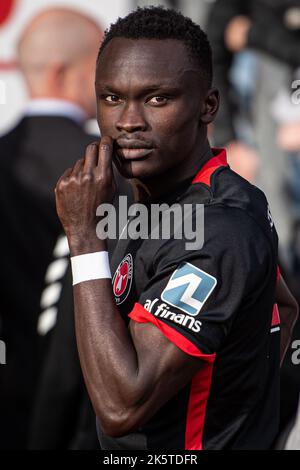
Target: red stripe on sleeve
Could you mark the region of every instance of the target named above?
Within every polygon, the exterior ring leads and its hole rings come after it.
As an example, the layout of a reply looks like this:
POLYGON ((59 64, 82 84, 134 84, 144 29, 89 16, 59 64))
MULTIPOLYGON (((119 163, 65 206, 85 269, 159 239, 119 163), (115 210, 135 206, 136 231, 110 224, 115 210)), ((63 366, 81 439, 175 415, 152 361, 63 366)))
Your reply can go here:
POLYGON ((128 316, 133 320, 142 323, 151 323, 155 325, 164 335, 168 339, 184 352, 189 355, 193 356, 198 357, 209 363, 213 363, 215 359, 215 354, 205 354, 200 351, 195 345, 179 332, 163 322, 157 319, 154 315, 149 312, 139 303, 135 303, 134 307, 128 316))
POLYGON ((207 404, 211 387, 213 367, 216 354, 204 354, 191 342, 176 330, 159 320, 139 303, 135 303, 134 307, 129 316, 131 319, 140 323, 151 323, 158 327, 165 337, 187 354, 201 358, 203 361, 200 371, 192 378, 187 413, 185 435, 185 450, 203 450, 203 436, 206 412, 207 404))
POLYGON ((213 363, 203 363, 201 370, 196 374, 192 380, 191 385, 187 416, 185 438, 185 450, 203 450, 203 436, 205 421, 207 404, 211 387, 213 367, 213 363))

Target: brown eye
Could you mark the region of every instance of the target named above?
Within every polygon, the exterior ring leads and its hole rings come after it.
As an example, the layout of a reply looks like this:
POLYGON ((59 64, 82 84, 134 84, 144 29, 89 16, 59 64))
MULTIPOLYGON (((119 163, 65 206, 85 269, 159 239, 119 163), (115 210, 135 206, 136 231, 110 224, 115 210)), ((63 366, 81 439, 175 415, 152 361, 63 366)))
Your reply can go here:
POLYGON ((108 95, 105 97, 105 101, 112 103, 117 103, 121 100, 120 99, 117 95, 108 95))
POLYGON ((151 104, 156 105, 166 104, 168 100, 166 97, 160 96, 157 96, 153 97, 147 102, 151 104))

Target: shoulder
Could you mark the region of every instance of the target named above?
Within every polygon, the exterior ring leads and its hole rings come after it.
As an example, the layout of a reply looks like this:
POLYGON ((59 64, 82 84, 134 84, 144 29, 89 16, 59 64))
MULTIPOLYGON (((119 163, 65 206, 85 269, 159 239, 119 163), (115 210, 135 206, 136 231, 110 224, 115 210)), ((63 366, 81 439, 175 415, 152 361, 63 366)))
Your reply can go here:
POLYGON ((183 215, 183 223, 182 230, 177 231, 178 237, 173 234, 168 240, 161 240, 156 245, 158 249, 152 255, 153 263, 164 264, 170 259, 176 259, 180 260, 186 257, 209 256, 211 259, 237 255, 242 259, 248 258, 252 253, 269 254, 273 251, 273 238, 272 229, 270 225, 265 229, 269 231, 269 236, 265 231, 248 212, 238 207, 227 206, 221 203, 217 204, 202 205, 201 209, 193 208, 191 212, 187 215, 183 215))
POLYGON ((246 212, 250 215, 257 215, 261 213, 261 209, 265 212, 268 206, 268 202, 264 193, 260 189, 243 178, 228 167, 217 170, 212 176, 211 183, 212 202, 219 202, 228 207, 237 208, 246 212))
POLYGON ((268 202, 265 195, 260 189, 253 185, 237 174, 228 167, 221 167, 215 171, 212 175, 208 186, 201 184, 193 185, 191 192, 195 200, 199 200, 199 196, 203 190, 200 186, 206 186, 207 192, 209 192, 209 200, 204 201, 207 218, 212 214, 218 213, 218 215, 226 223, 232 221, 237 223, 232 226, 238 227, 240 231, 245 226, 251 224, 250 219, 257 230, 264 232, 267 238, 277 236, 268 202), (240 224, 236 217, 236 213, 240 219, 240 224), (196 194, 199 190, 199 195, 196 194))

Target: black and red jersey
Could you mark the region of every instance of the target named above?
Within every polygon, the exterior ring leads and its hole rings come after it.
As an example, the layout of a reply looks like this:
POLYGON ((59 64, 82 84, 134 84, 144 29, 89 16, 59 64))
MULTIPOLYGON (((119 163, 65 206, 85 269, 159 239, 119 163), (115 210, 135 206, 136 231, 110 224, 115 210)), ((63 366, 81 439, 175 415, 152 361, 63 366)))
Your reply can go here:
MULTIPOLYGON (((270 447, 278 430, 279 406, 279 360, 280 322, 275 300, 275 288, 277 276, 277 235, 264 194, 235 173, 227 166, 225 150, 214 150, 214 157, 206 163, 192 181, 185 182, 161 202, 176 203, 182 207, 186 204, 204 205, 204 243, 201 249, 186 250, 186 238, 152 239, 120 240, 112 260, 113 289, 119 310, 125 321, 151 322, 172 342, 185 353, 199 358, 203 365, 190 383, 183 388, 150 419, 147 424, 134 433, 120 438, 111 438, 98 431, 102 449, 192 450, 211 449, 265 449, 270 447)), ((196 209, 190 213, 192 220, 196 215, 196 209)))

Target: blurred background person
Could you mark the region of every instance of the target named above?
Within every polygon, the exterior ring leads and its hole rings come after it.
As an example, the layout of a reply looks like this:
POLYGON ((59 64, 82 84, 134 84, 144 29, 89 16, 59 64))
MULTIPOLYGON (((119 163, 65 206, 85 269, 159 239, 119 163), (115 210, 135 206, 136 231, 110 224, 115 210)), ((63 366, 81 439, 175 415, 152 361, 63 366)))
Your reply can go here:
POLYGON ((291 103, 291 86, 293 73, 300 63, 299 42, 300 0, 216 0, 213 5, 207 27, 214 51, 215 71, 215 84, 221 89, 222 101, 221 108, 214 131, 214 138, 217 145, 228 145, 232 167, 245 166, 245 173, 252 158, 253 167, 257 173, 258 168, 252 156, 255 149, 259 158, 259 171, 254 180, 268 195, 273 216, 278 228, 281 243, 282 255, 286 259, 293 215, 287 202, 283 184, 287 181, 287 160, 282 143, 282 139, 278 138, 278 114, 282 120, 287 113, 291 121, 292 116, 282 108, 282 100, 278 101, 278 92, 285 88, 288 102, 291 103), (273 110, 277 102, 276 114, 273 110), (247 149, 251 151, 247 157, 247 149))
MULTIPOLYGON (((298 301, 300 300, 300 222, 300 141, 299 136, 300 126, 299 103, 292 100, 292 82, 298 77, 300 62, 300 0, 216 0, 210 13, 207 27, 214 53, 215 69, 215 83, 221 91, 221 108, 213 132, 213 136, 217 145, 227 146, 229 151, 229 160, 233 169, 262 188, 269 199, 271 210, 279 235, 282 266, 288 283, 298 301)), ((292 353, 290 348, 281 373, 281 430, 290 424, 296 412, 300 386, 300 375, 291 359, 292 353)), ((300 327, 299 320, 295 327, 293 340, 299 338, 300 327)))
POLYGON ((256 143, 251 120, 251 107, 253 95, 256 85, 256 67, 254 54, 249 51, 245 51, 241 36, 249 24, 250 5, 250 1, 232 0, 227 1, 217 0, 212 7, 208 19, 207 30, 213 49, 214 71, 214 81, 220 92, 222 98, 217 120, 213 128, 213 138, 215 145, 221 147, 226 146, 228 150, 228 157, 232 169, 251 182, 256 181, 259 165, 259 158, 256 147, 256 143), (241 18, 242 14, 244 19, 243 27, 235 26, 235 18, 241 18))
POLYGON ((18 44, 18 61, 27 85, 30 99, 22 118, 15 128, 0 139, 0 210, 3 229, 0 236, 3 256, 2 262, 5 267, 0 275, 1 294, 0 299, 0 338, 5 341, 7 350, 7 365, 0 370, 0 448, 25 448, 27 444, 29 419, 31 413, 41 357, 37 356, 38 348, 37 321, 41 302, 44 309, 60 294, 58 285, 41 298, 46 270, 51 260, 54 247, 61 229, 55 213, 53 188, 62 172, 74 163, 94 137, 84 132, 83 125, 87 119, 95 116, 94 81, 95 59, 103 33, 101 28, 90 18, 75 11, 55 8, 41 13, 31 21, 22 34, 18 44))

